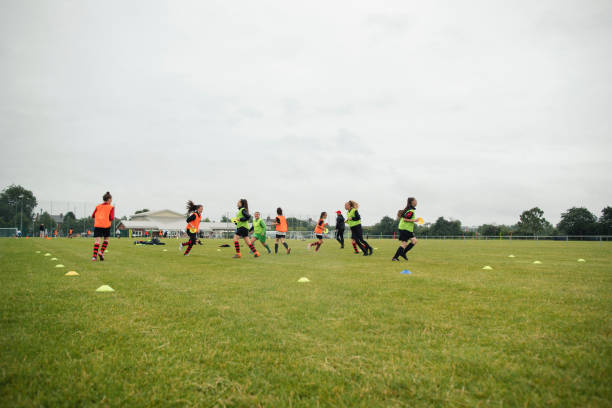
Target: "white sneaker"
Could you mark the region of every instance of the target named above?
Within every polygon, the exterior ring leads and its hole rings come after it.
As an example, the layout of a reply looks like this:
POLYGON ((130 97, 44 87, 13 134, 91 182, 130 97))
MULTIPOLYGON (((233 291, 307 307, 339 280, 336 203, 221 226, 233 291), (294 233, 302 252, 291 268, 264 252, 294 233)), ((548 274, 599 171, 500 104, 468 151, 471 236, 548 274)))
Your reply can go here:
POLYGON ((184 248, 185 247, 181 244, 183 243, 179 243, 179 251, 183 252, 184 248))

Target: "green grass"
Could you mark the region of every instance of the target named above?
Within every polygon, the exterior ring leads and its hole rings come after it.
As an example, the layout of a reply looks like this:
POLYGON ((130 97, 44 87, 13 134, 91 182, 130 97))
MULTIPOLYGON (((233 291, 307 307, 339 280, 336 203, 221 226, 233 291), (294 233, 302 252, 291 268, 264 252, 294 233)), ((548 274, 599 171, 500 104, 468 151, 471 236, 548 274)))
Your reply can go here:
POLYGON ((1 239, 0 248, 0 405, 5 406, 302 406, 523 406, 612 406, 612 245, 595 243, 468 241, 421 241, 410 254, 410 262, 390 263, 398 241, 369 241, 378 249, 373 257, 354 256, 348 247, 341 251, 335 242, 327 240, 318 254, 306 252, 304 242, 291 242, 293 254, 232 259, 233 248, 217 249, 221 241, 206 241, 187 258, 180 256, 174 239, 165 247, 135 247, 128 239, 112 240, 105 263, 90 262, 92 240, 1 239), (115 293, 95 293, 95 289, 104 283, 114 287, 115 293), (66 268, 58 270, 44 253, 51 252, 66 268), (67 270, 76 270, 80 277, 63 277, 67 270), (399 274, 404 267, 412 270, 412 275, 399 274), (493 271, 482 271, 483 265, 492 265, 493 271), (304 275, 312 282, 296 283, 304 275))

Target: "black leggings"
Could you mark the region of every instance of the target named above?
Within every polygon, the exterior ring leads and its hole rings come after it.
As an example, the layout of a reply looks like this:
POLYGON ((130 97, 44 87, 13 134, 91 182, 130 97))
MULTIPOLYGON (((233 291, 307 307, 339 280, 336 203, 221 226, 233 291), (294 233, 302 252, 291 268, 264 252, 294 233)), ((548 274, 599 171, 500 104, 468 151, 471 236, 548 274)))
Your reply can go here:
POLYGON ((344 229, 336 229, 336 240, 342 245, 340 246, 344 246, 344 229))
POLYGON ((351 232, 352 238, 362 250, 364 252, 366 252, 366 249, 371 249, 371 246, 365 241, 363 237, 363 233, 361 224, 351 227, 351 232))

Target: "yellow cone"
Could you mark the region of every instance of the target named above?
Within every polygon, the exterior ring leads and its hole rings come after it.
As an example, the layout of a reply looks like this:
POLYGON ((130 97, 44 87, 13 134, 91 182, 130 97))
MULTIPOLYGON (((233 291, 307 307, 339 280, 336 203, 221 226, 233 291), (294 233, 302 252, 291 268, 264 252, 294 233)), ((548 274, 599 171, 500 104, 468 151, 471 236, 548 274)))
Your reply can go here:
POLYGON ((484 270, 490 270, 494 269, 490 266, 487 265, 482 268, 484 270))
POLYGON ((45 253, 44 256, 51 256, 51 253, 45 253))
POLYGON ((511 254, 512 255, 508 255, 509 258, 515 258, 515 255, 511 254))
POLYGON ((96 289, 96 292, 114 292, 114 289, 111 287, 107 285, 103 285, 96 289))
POLYGON ((36 253, 41 253, 41 251, 36 251, 36 253))
POLYGON ((534 264, 542 264, 542 262, 537 260, 532 263, 534 264))
POLYGON ((58 264, 54 267, 58 268, 62 268, 65 266, 62 264, 58 264))
POLYGON ((53 257, 55 258, 50 258, 51 261, 55 261, 59 259, 57 258, 53 257))
POLYGON ((70 271, 66 273, 65 276, 80 276, 78 275, 80 274, 75 271, 70 271))
POLYGON ((578 262, 586 262, 586 260, 581 258, 576 261, 578 262))
POLYGON ((310 282, 310 280, 308 278, 304 277, 300 278, 298 281, 299 283, 303 283, 310 282))

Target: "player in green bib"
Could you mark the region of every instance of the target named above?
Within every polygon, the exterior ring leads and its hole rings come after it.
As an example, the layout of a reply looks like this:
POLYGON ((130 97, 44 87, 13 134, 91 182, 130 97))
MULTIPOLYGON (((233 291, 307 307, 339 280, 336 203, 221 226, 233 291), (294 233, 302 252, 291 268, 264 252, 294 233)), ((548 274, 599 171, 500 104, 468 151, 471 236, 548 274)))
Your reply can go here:
POLYGON ((235 218, 232 219, 236 226, 236 231, 234 237, 234 242, 236 254, 235 253, 234 258, 241 258, 240 246, 239 241, 241 237, 251 250, 255 257, 259 257, 260 255, 251 242, 248 236, 249 234, 249 221, 251 217, 248 212, 248 204, 247 200, 243 198, 237 202, 238 211, 235 218))
POLYGON ((264 221, 260 217, 260 212, 254 212, 254 219, 250 231, 254 233, 251 242, 251 244, 254 246, 256 240, 260 241, 267 250, 270 255, 271 251, 269 247, 266 243, 266 225, 264 221))
POLYGON ((417 240, 414 234, 414 226, 417 219, 415 214, 417 202, 416 198, 410 197, 407 201, 407 206, 403 209, 398 211, 398 218, 400 219, 399 226, 399 237, 400 245, 391 261, 399 261, 400 256, 406 260, 407 260, 406 253, 412 249, 416 244, 417 240))

